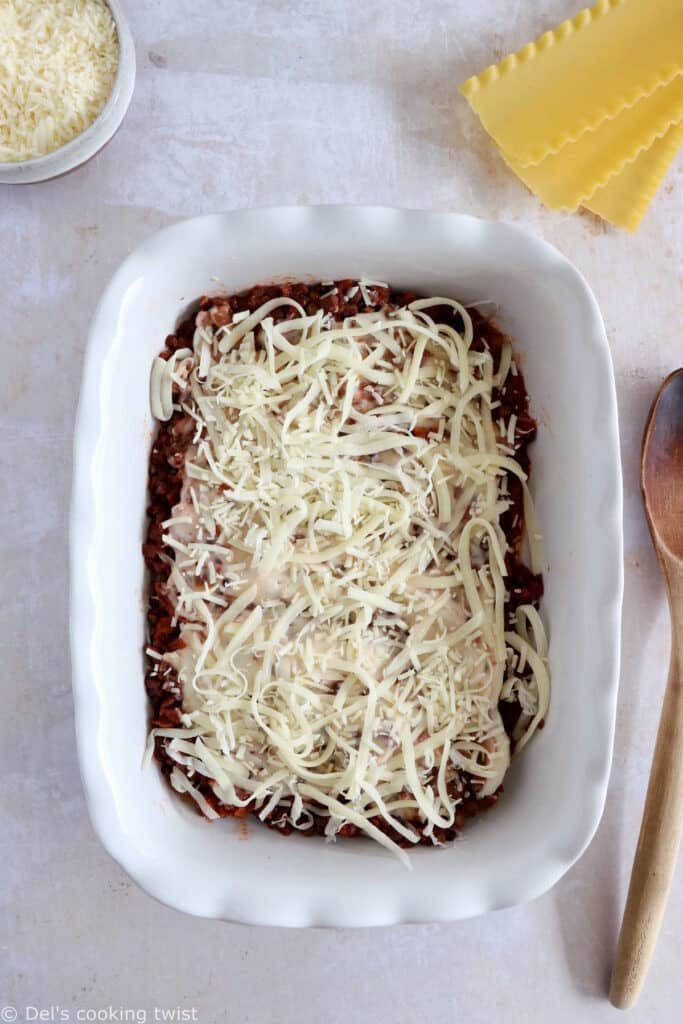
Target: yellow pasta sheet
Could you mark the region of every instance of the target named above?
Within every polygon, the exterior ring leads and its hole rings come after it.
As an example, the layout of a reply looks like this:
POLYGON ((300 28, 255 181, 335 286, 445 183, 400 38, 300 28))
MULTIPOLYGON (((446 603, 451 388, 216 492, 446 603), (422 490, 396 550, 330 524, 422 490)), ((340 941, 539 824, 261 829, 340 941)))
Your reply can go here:
POLYGON ((598 189, 584 205, 607 221, 631 231, 635 231, 683 142, 683 122, 671 127, 664 136, 656 140, 649 149, 645 150, 632 162, 627 165, 603 187, 598 189))
POLYGON ((567 145, 672 81, 683 69, 683 0, 600 0, 591 9, 586 8, 574 17, 463 84, 461 91, 504 153, 522 167, 537 164, 567 145))
MULTIPOLYGON (((662 86, 613 118, 606 121, 597 129, 584 133, 576 142, 568 144, 536 165, 523 166, 510 155, 503 153, 505 160, 526 185, 550 208, 574 210, 606 185, 641 153, 666 134, 671 125, 683 120, 683 75, 679 75, 666 86, 662 86)), ((641 187, 633 197, 634 202, 648 185, 647 174, 631 174, 623 179, 641 187)), ((649 161, 643 161, 643 168, 651 166, 649 161)))

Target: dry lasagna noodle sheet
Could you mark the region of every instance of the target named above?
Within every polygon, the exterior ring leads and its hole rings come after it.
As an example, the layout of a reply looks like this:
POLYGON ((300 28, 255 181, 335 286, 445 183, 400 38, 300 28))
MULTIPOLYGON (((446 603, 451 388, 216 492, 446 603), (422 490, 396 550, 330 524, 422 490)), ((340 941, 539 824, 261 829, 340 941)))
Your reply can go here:
MULTIPOLYGON (((550 208, 572 210, 587 202, 597 191, 601 191, 645 150, 652 146, 654 142, 667 136, 670 127, 683 120, 683 75, 679 75, 667 85, 660 87, 617 116, 604 122, 598 129, 584 133, 576 142, 567 145, 538 164, 524 167, 513 157, 503 152, 504 159, 526 185, 550 208)), ((651 184, 645 169, 660 164, 656 161, 643 160, 637 174, 629 173, 623 180, 639 187, 633 194, 634 201, 651 184)), ((624 189, 620 190, 623 205, 624 189)))
POLYGON ((603 187, 598 189, 584 205, 590 210, 610 222, 631 231, 635 231, 675 157, 678 149, 683 143, 683 121, 670 127, 666 134, 657 140, 603 187))
POLYGON ((672 81, 683 69, 683 0, 599 0, 592 9, 587 9, 505 59, 464 83, 461 90, 503 152, 523 167, 536 164, 557 151, 672 81))

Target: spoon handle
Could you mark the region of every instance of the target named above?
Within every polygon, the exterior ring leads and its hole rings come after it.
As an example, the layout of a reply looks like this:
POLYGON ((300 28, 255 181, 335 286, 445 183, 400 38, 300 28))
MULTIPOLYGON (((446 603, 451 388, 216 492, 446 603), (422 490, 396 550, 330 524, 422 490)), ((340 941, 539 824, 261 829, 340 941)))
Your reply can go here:
POLYGON ((665 909, 683 827, 683 572, 678 568, 668 573, 669 593, 672 622, 672 647, 670 671, 662 709, 640 833, 636 850, 627 900, 611 979, 610 1000, 615 1007, 625 1009, 633 1005, 641 991, 654 950, 665 909))

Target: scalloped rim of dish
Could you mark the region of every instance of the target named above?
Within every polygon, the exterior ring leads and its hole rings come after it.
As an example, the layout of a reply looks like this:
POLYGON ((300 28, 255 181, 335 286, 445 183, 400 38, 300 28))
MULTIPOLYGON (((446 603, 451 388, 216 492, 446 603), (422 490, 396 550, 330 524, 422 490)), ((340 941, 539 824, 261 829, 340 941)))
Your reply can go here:
POLYGON ((111 93, 97 118, 80 134, 54 151, 29 160, 9 163, 0 161, 0 184, 28 184, 42 182, 62 175, 85 163, 105 146, 117 131, 125 116, 133 95, 136 73, 135 47, 128 23, 119 0, 106 0, 116 25, 119 41, 119 62, 111 93))
MULTIPOLYGON (((516 226, 462 215, 380 207, 322 206, 273 208, 217 214, 180 222, 153 235, 124 261, 105 290, 94 317, 87 346, 74 443, 74 466, 70 524, 71 610, 71 646, 76 727, 81 773, 92 824, 106 849, 144 890, 165 904, 196 915, 254 924, 294 926, 367 926, 455 920, 529 901, 550 889, 580 857, 592 839, 603 812, 611 764, 618 684, 621 610, 623 583, 622 493, 616 397, 611 357, 598 305, 580 272, 553 247, 516 226), (243 859, 243 869, 230 875, 228 867, 207 852, 210 878, 204 877, 203 862, 194 864, 197 893, 185 884, 186 861, 174 850, 153 851, 121 821, 121 802, 104 737, 112 718, 123 713, 107 706, 107 687, 97 670, 98 623, 103 588, 94 571, 98 515, 102 515, 96 480, 97 459, 111 425, 105 405, 106 379, 125 297, 140 292, 145 268, 217 235, 241 238, 240 231, 267 240, 270 229, 298 230, 310 237, 313 263, 341 225, 358 236, 359 264, 363 264, 363 235, 382 241, 388 253, 415 229, 443 251, 462 245, 462 237, 489 247, 493 263, 508 245, 524 253, 525 273, 546 273, 555 279, 558 292, 571 297, 585 319, 584 343, 589 347, 600 394, 593 397, 586 430, 596 431, 607 448, 599 476, 592 484, 591 508, 601 511, 600 549, 604 553, 590 569, 596 582, 595 607, 600 609, 601 649, 594 656, 595 701, 591 709, 593 733, 580 760, 582 791, 576 801, 576 819, 571 828, 557 828, 545 848, 525 847, 524 872, 501 881, 493 872, 462 882, 454 862, 446 885, 421 864, 408 882, 389 862, 370 859, 343 862, 340 875, 331 856, 339 846, 352 847, 364 841, 318 847, 317 858, 331 857, 322 880, 309 878, 301 868, 301 851, 314 840, 268 835, 276 845, 260 867, 251 867, 263 838, 249 852, 229 853, 243 859)), ((124 799, 141 800, 132 788, 124 799)), ((532 405, 542 400, 531 391, 532 405)), ((169 309, 169 322, 180 312, 169 309)), ((170 812, 162 806, 162 820, 170 812)))

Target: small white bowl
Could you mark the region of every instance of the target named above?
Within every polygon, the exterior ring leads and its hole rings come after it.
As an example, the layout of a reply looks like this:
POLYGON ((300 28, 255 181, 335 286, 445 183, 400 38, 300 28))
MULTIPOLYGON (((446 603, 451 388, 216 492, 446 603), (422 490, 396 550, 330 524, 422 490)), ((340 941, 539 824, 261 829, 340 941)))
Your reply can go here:
POLYGON ((104 147, 118 129, 127 111, 134 89, 136 66, 134 42, 125 16, 119 0, 107 0, 117 28, 119 43, 119 62, 111 94, 99 115, 87 129, 70 141, 52 152, 29 160, 17 162, 0 162, 0 183, 11 184, 25 184, 43 181, 59 176, 83 164, 104 147))
POLYGON ((617 692, 622 584, 622 498, 615 387, 608 345, 598 306, 581 274, 556 249, 514 226, 452 214, 365 207, 306 207, 240 211, 184 221, 156 234, 127 258, 105 291, 90 331, 75 438, 71 528, 71 644, 77 733, 81 770, 93 824, 106 848, 141 886, 168 905, 200 915, 271 925, 385 925, 398 922, 454 920, 531 899, 549 889, 583 852, 599 824, 609 777, 617 692), (545 546, 543 614, 549 626, 553 693, 546 726, 513 763, 500 804, 469 827, 451 848, 411 850, 412 872, 367 839, 326 843, 318 837, 280 836, 255 822, 207 821, 187 808, 165 783, 156 764, 141 772, 149 715, 143 668, 145 584, 141 547, 144 532, 148 454, 155 427, 149 410, 148 385, 151 362, 188 306, 197 296, 286 278, 323 280, 359 276, 469 302, 492 300, 520 355, 540 433, 533 447, 531 484, 545 546))

